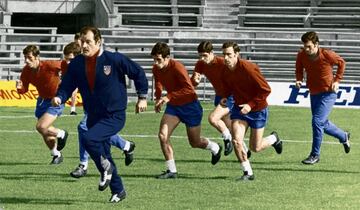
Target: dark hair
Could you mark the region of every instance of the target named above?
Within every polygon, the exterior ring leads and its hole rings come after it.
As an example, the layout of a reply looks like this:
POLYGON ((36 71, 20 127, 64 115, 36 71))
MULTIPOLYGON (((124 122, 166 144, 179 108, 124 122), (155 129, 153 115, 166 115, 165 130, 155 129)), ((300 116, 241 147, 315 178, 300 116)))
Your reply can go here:
POLYGON ((223 43, 222 48, 222 49, 226 49, 227 48, 232 47, 235 53, 238 52, 240 52, 240 48, 237 44, 237 43, 230 41, 228 42, 223 43))
POLYGON ((213 46, 211 42, 209 41, 203 41, 198 45, 197 49, 198 53, 211 53, 209 52, 213 51, 213 46))
POLYGON ((40 51, 38 47, 34 45, 30 45, 26 46, 23 50, 23 54, 26 55, 30 53, 32 53, 35 57, 40 55, 40 51))
POLYGON ((312 31, 309 31, 302 35, 301 39, 303 43, 307 43, 306 42, 310 41, 315 44, 316 43, 320 42, 319 41, 319 38, 316 32, 312 31))
POLYGON ((80 39, 80 32, 76 32, 78 33, 75 33, 74 37, 74 41, 80 39))
POLYGON ((80 31, 80 35, 84 35, 89 31, 91 31, 94 35, 94 39, 96 42, 100 40, 101 40, 101 34, 99 29, 95 27, 91 26, 87 26, 83 27, 80 31))
POLYGON ((170 49, 168 45, 166 43, 162 42, 157 42, 152 49, 151 54, 153 56, 157 56, 155 55, 161 54, 163 58, 165 58, 170 55, 170 49))
POLYGON ((80 54, 81 52, 81 48, 78 44, 77 42, 71 42, 69 43, 64 47, 63 52, 64 55, 67 55, 72 53, 75 56, 80 54))

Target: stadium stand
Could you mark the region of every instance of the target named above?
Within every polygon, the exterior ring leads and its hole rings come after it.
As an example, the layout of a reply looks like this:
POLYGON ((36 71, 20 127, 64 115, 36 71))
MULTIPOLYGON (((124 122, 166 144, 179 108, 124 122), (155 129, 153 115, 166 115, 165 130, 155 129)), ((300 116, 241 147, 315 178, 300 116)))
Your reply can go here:
MULTIPOLYGON (((153 62, 150 55, 151 48, 157 41, 167 42, 171 48, 173 57, 183 62, 191 74, 197 59, 196 47, 201 40, 209 40, 214 43, 215 53, 220 55, 222 42, 231 40, 239 43, 241 50, 241 57, 257 63, 268 81, 278 81, 293 82, 296 53, 302 46, 300 36, 306 31, 314 30, 319 33, 321 41, 321 47, 330 48, 342 55, 347 63, 343 83, 360 84, 360 30, 356 24, 360 23, 358 18, 360 3, 356 1, 310 0, 276 0, 272 1, 260 0, 230 0, 221 2, 212 0, 113 0, 114 9, 121 17, 117 27, 105 27, 101 28, 104 40, 104 48, 109 50, 122 52, 143 66, 150 81, 152 81, 151 67, 153 62), (261 19, 251 19, 252 15, 261 19), (346 15, 348 19, 343 24, 346 15)), ((16 79, 23 65, 22 50, 26 45, 32 43, 40 46, 42 59, 60 59, 64 45, 72 40, 73 34, 59 34, 56 27, 17 27, 0 25, 0 73, 1 79, 16 79)), ((209 83, 204 78, 197 92, 204 100, 210 100, 214 93, 209 83)), ((130 95, 136 95, 133 91, 133 84, 129 83, 130 95)))
POLYGON ((238 18, 237 16, 239 12, 239 0, 229 0, 225 1, 211 0, 206 0, 206 6, 204 10, 203 27, 206 28, 218 28, 233 29, 237 27, 238 25, 238 18))
POLYGON ((343 1, 321 0, 276 0, 272 1, 250 0, 241 0, 238 17, 239 17, 239 27, 256 27, 260 26, 275 27, 307 27, 323 28, 321 27, 330 28, 352 28, 360 26, 360 5, 358 1, 343 1))
POLYGON ((203 5, 201 5, 201 1, 177 0, 160 0, 142 1, 120 0, 115 0, 114 3, 115 10, 120 17, 121 23, 120 25, 133 26, 141 25, 154 26, 181 26, 200 27, 202 24, 202 17, 203 5))

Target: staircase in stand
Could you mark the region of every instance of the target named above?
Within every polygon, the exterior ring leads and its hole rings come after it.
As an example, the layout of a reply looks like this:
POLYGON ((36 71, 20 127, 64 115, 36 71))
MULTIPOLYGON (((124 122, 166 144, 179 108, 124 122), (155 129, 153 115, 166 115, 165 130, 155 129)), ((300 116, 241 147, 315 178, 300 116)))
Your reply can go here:
POLYGON ((238 27, 238 16, 239 10, 240 0, 228 0, 224 1, 214 0, 205 0, 206 4, 204 12, 203 25, 204 28, 217 28, 230 29, 234 29, 238 27))

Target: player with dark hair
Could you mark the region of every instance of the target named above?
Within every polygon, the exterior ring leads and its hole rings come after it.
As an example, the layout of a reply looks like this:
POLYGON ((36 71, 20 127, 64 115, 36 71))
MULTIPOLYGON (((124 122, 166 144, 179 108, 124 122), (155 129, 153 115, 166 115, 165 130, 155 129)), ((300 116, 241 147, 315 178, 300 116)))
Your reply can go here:
POLYGON ((20 78, 16 83, 17 93, 22 94, 27 93, 30 84, 35 86, 39 94, 37 101, 35 112, 35 115, 38 120, 36 125, 36 129, 42 136, 53 157, 51 164, 60 164, 63 160, 63 156, 60 151, 64 148, 68 135, 67 131, 56 128, 52 125, 58 116, 60 116, 64 108, 64 104, 58 107, 51 107, 51 100, 55 95, 60 82, 61 66, 61 61, 40 60, 40 51, 36 45, 29 45, 22 49, 26 64, 22 71, 20 78))
MULTIPOLYGON (((88 129, 86 125, 87 117, 86 111, 83 118, 79 124, 78 127, 79 151, 79 156, 80 162, 78 166, 69 174, 75 178, 80 178, 86 176, 88 167, 88 163, 89 155, 85 149, 85 144, 83 135, 88 129)), ((110 138, 111 145, 112 145, 124 151, 125 157, 125 164, 126 166, 130 165, 133 161, 134 150, 135 148, 135 143, 124 139, 120 135, 115 135, 110 138)), ((81 48, 77 42, 71 42, 65 46, 63 52, 64 60, 62 63, 63 74, 66 74, 67 67, 70 62, 73 58, 81 53, 81 48)), ((73 96, 75 94, 72 94, 72 98, 73 96)), ((77 87, 76 92, 77 94, 77 87)))
POLYGON ((243 143, 245 135, 250 126, 250 131, 249 148, 255 152, 259 152, 271 146, 273 146, 278 155, 282 153, 282 142, 279 138, 276 132, 272 132, 269 136, 263 138, 264 131, 268 118, 268 105, 266 99, 271 91, 270 87, 261 73, 258 66, 248 61, 239 58, 240 49, 236 42, 225 42, 222 47, 226 68, 222 76, 224 88, 224 93, 220 103, 226 107, 227 99, 230 95, 233 95, 235 102, 234 106, 232 108, 230 117, 232 121, 233 141, 235 152, 243 170, 243 175, 238 179, 239 181, 254 180, 255 177, 253 172, 245 150, 243 147, 243 143))
POLYGON ((139 98, 136 104, 136 113, 145 111, 147 107, 147 100, 148 82, 144 70, 136 63, 121 53, 102 50, 101 45, 102 41, 101 34, 98 28, 87 26, 82 28, 80 32, 81 40, 82 53, 74 58, 69 64, 67 73, 64 76, 56 96, 52 100, 53 106, 58 106, 64 103, 68 99, 75 88, 78 87, 83 100, 83 106, 88 117, 86 123, 88 129, 84 134, 85 149, 90 155, 101 175, 98 189, 103 192, 110 184, 111 193, 110 202, 118 202, 126 198, 126 193, 123 184, 111 155, 110 146, 110 138, 121 130, 125 124, 127 101, 126 80, 125 75, 134 81, 139 98))
POLYGON ((310 99, 312 115, 312 133, 313 137, 312 144, 312 148, 309 156, 301 162, 304 164, 314 164, 320 161, 320 149, 324 133, 337 138, 343 145, 346 154, 350 152, 350 133, 346 132, 339 128, 328 119, 328 117, 337 98, 337 91, 345 69, 345 60, 331 50, 322 48, 319 47, 319 38, 316 32, 310 31, 302 35, 301 39, 303 43, 303 48, 298 52, 296 62, 296 86, 300 89, 304 76, 304 72, 306 72, 306 83, 310 93, 310 99), (333 66, 337 65, 337 70, 335 76, 333 74, 333 66))
MULTIPOLYGON (((233 149, 231 131, 230 133, 231 128, 230 111, 234 103, 233 97, 229 95, 227 102, 227 106, 224 107, 219 104, 221 99, 221 95, 223 91, 223 86, 221 77, 225 68, 224 57, 216 56, 213 51, 213 44, 209 41, 203 41, 198 45, 197 52, 198 50, 199 59, 195 65, 194 73, 191 78, 192 84, 196 87, 200 82, 201 78, 201 74, 204 74, 211 83, 215 91, 215 97, 214 102, 215 108, 209 115, 208 119, 209 123, 221 133, 223 138, 224 144, 224 155, 226 156, 230 154, 233 149)), ((251 154, 250 149, 249 151, 244 141, 243 147, 247 152, 249 158, 251 154)))
POLYGON ((156 100, 155 105, 155 111, 160 112, 163 105, 166 104, 166 108, 161 120, 158 134, 162 151, 166 161, 167 170, 163 173, 156 177, 160 179, 177 178, 177 172, 173 150, 172 146, 170 142, 170 137, 176 127, 182 122, 186 125, 186 129, 189 143, 194 148, 198 148, 210 150, 212 155, 211 163, 214 165, 218 162, 221 156, 222 147, 218 144, 206 138, 200 136, 201 130, 201 123, 203 111, 194 89, 187 71, 183 65, 179 61, 170 58, 170 49, 166 43, 158 42, 153 46, 151 53, 154 63, 152 71, 155 79, 155 96, 156 100), (163 87, 167 92, 166 96, 162 96, 163 87))

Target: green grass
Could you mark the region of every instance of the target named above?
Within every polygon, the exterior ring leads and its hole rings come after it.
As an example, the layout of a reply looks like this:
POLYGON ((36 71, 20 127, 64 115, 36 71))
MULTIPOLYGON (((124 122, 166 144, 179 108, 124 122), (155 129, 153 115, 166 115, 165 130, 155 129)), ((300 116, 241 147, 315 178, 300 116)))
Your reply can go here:
MULTIPOLYGON (((215 166, 211 165, 209 151, 191 149, 187 141, 184 125, 180 125, 173 134, 176 138, 172 138, 179 178, 175 180, 158 180, 153 177, 166 168, 157 137, 161 114, 155 114, 151 104, 148 112, 138 115, 133 114, 134 104, 129 104, 126 127, 120 133, 136 143, 135 160, 128 168, 124 164, 124 157, 119 149, 113 148, 113 154, 128 194, 125 200, 117 204, 111 204, 107 202, 110 196, 110 191, 101 192, 97 190, 99 175, 93 163, 90 163, 88 176, 80 179, 72 179, 69 174, 78 163, 78 147, 76 127, 82 116, 63 116, 56 121, 56 126, 70 131, 69 141, 63 152, 65 158, 63 164, 56 166, 48 165, 51 159, 50 154, 40 136, 34 129, 33 108, 0 108, 0 209, 10 210, 27 209, 45 210, 78 209, 156 209, 309 209, 358 209, 360 205, 360 176, 359 160, 360 154, 358 140, 360 133, 358 129, 358 121, 360 117, 360 111, 355 109, 334 109, 330 119, 340 127, 352 132, 352 146, 350 154, 345 154, 342 146, 334 139, 326 136, 323 143, 320 163, 312 166, 302 165, 300 161, 308 155, 311 145, 311 114, 308 108, 270 107, 270 117, 265 135, 276 129, 284 142, 284 150, 282 155, 277 155, 272 148, 253 155, 250 160, 256 177, 254 182, 235 182, 236 178, 243 174, 234 153, 227 157, 223 156, 220 162, 215 166)), ((221 143, 220 135, 212 128, 206 120, 212 105, 204 103, 203 135, 221 143)), ((64 113, 70 113, 68 109, 64 113)))

